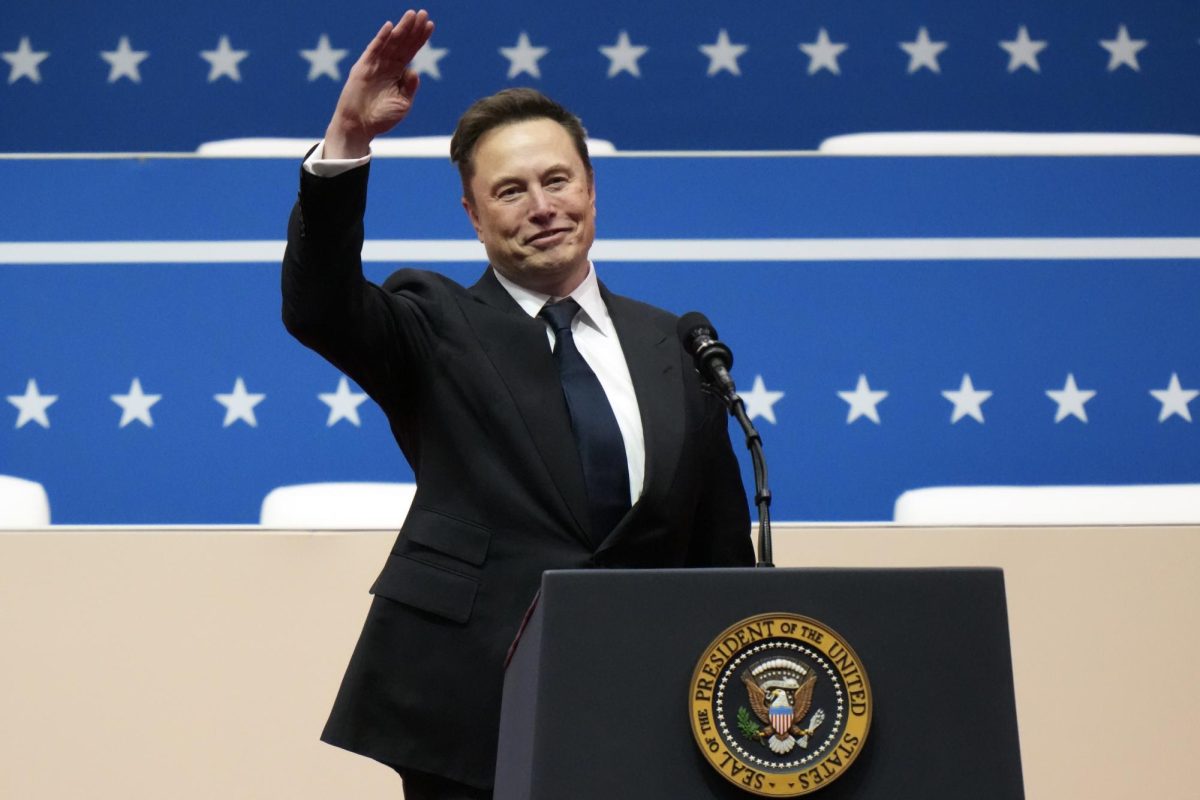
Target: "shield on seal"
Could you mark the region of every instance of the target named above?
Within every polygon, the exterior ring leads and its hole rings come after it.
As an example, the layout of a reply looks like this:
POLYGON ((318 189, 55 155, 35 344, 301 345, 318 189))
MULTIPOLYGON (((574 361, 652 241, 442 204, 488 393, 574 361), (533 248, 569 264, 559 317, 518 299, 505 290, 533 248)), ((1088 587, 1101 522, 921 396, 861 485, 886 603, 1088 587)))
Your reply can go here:
POLYGON ((788 704, 781 697, 769 707, 769 714, 772 726, 779 737, 783 738, 789 735, 793 722, 794 711, 792 706, 788 704))

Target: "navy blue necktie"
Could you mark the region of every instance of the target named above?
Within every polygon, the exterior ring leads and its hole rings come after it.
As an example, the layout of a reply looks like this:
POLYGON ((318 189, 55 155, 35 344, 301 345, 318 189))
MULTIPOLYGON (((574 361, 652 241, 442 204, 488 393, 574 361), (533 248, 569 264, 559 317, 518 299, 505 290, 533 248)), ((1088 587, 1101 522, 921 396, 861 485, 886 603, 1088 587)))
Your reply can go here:
POLYGON ((571 297, 543 306, 538 316, 550 323, 556 338, 553 353, 559 368, 563 391, 571 418, 572 428, 581 459, 588 496, 591 531, 594 542, 598 544, 611 532, 630 507, 630 492, 627 462, 623 439, 615 416, 600 382, 576 347, 571 330, 571 322, 581 308, 571 297))

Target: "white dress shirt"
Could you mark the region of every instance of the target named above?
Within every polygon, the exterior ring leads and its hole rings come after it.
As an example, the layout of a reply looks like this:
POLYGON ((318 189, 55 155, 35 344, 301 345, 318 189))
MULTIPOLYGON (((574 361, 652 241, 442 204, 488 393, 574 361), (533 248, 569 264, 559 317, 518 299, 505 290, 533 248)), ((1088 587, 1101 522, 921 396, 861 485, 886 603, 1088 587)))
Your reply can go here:
MULTIPOLYGON (((637 400, 626 360, 608 310, 601 296, 594 266, 589 262, 588 273, 584 280, 570 295, 582 308, 572 322, 572 335, 580 353, 598 378, 616 418, 625 445, 632 505, 640 498, 644 484, 645 454, 644 434, 637 400)), ((357 159, 323 159, 323 141, 304 162, 303 169, 319 177, 332 177, 370 162, 370 155, 357 159)), ((548 301, 561 299, 527 289, 513 282, 493 269, 494 276, 523 310, 534 318, 548 301)), ((547 322, 546 327, 549 348, 553 349, 555 338, 553 331, 547 322)))

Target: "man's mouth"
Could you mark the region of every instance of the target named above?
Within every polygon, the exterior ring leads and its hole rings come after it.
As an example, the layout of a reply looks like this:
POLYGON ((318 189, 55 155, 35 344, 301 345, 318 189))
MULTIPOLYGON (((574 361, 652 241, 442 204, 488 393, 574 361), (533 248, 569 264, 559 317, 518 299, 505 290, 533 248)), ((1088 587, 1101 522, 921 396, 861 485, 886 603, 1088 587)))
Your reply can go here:
POLYGON ((570 228, 556 228, 538 232, 527 238, 526 244, 536 245, 556 243, 564 237, 570 232, 570 228))

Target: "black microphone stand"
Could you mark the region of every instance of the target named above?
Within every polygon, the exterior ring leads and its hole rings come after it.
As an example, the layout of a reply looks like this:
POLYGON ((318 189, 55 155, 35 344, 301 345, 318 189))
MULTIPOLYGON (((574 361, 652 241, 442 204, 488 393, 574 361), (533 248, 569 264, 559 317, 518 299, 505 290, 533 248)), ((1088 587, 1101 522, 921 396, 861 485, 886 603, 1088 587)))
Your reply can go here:
POLYGON ((764 457, 761 437, 746 414, 743 401, 736 393, 722 395, 730 414, 738 421, 746 437, 746 446, 751 455, 755 485, 755 502, 759 517, 758 540, 758 556, 757 567, 774 567, 772 549, 770 514, 771 493, 768 484, 767 470, 764 457))

